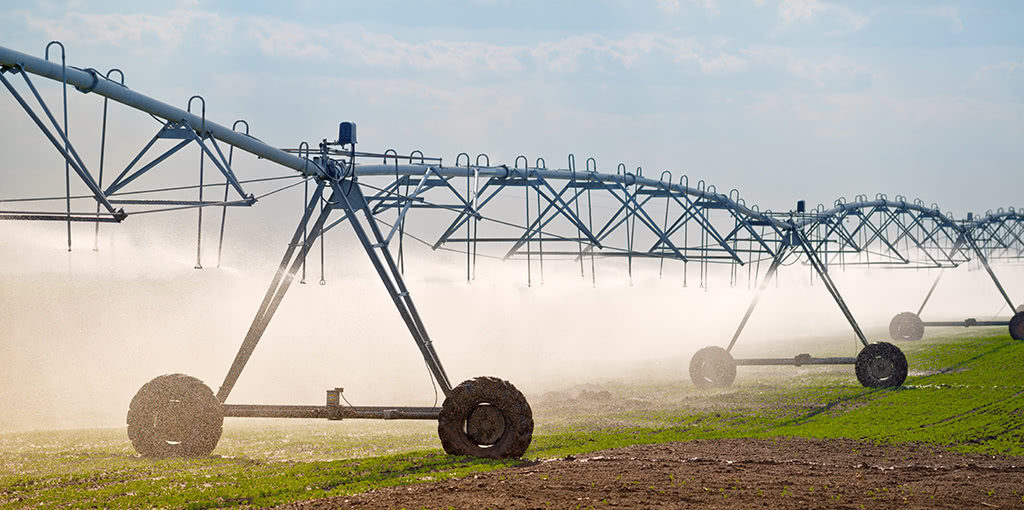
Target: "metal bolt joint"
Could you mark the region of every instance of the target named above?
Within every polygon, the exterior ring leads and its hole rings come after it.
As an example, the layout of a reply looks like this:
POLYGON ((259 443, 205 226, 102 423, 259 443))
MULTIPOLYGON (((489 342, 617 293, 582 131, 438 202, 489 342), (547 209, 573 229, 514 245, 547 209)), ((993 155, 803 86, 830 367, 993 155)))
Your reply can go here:
POLYGON ((80 87, 76 86, 75 88, 79 91, 83 93, 91 93, 96 87, 99 83, 100 77, 99 73, 93 68, 88 68, 83 70, 85 72, 89 74, 92 80, 91 84, 84 87, 80 87))

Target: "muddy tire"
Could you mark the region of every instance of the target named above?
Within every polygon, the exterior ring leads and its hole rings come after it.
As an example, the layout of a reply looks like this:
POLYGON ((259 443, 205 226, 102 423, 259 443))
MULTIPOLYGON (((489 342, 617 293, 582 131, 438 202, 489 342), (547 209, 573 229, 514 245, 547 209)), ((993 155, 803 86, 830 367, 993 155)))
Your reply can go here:
POLYGON ((691 359, 689 367, 689 372, 691 380, 695 386, 703 388, 714 387, 727 387, 733 384, 736 376, 736 364, 730 353, 726 349, 716 346, 710 346, 698 350, 691 359))
POLYGON ((493 377, 478 377, 466 381, 456 386, 444 401, 439 415, 438 434, 445 452, 452 455, 461 455, 485 458, 520 458, 531 444, 534 424, 531 409, 524 395, 507 381, 493 377))
POLYGON ((1011 319, 1009 323, 1009 332, 1012 338, 1016 340, 1020 340, 1024 339, 1024 311, 1018 311, 1011 319))
POLYGON ((127 432, 135 450, 144 457, 164 458, 169 457, 197 457, 208 456, 214 450, 222 433, 223 417, 223 408, 209 387, 198 379, 182 374, 171 374, 158 377, 143 385, 132 400, 127 416, 127 432))
POLYGON ((908 374, 908 364, 905 356, 899 348, 892 344, 883 342, 869 344, 859 353, 856 360, 855 370, 858 381, 865 387, 873 388, 896 387, 902 385, 908 374))
POLYGON ((912 312, 903 312, 894 316, 889 325, 890 338, 895 341, 903 340, 916 341, 923 338, 925 328, 923 322, 918 315, 912 312))

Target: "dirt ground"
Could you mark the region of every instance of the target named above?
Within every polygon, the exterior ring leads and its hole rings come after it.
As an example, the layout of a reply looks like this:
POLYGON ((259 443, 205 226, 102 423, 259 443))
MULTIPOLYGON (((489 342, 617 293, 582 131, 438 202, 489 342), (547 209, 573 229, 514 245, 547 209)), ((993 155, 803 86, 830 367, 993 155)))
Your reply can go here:
POLYGON ((955 453, 926 445, 881 445, 851 440, 774 439, 742 440, 710 440, 638 446, 602 451, 570 458, 539 462, 454 480, 385 489, 356 495, 310 501, 286 506, 304 509, 337 508, 475 508, 770 508, 774 510, 816 508, 1024 508, 1024 458, 955 453))

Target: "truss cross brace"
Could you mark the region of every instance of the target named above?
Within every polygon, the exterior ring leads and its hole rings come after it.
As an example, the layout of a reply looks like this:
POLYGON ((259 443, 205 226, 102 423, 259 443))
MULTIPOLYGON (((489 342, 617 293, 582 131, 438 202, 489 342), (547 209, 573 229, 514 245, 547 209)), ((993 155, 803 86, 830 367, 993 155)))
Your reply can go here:
MULTIPOLYGON (((89 189, 93 196, 117 222, 125 217, 123 210, 115 210, 114 206, 109 202, 87 169, 65 133, 61 128, 24 70, 19 68, 13 69, 22 75, 26 83, 54 128, 57 136, 53 134, 25 100, 17 91, 4 74, 12 68, 4 68, 0 75, 0 80, 35 124, 57 150, 82 181, 89 189)), ((45 215, 40 215, 36 218, 25 218, 28 219, 50 219, 45 215)), ((56 219, 71 219, 68 213, 67 218, 61 217, 56 219)))

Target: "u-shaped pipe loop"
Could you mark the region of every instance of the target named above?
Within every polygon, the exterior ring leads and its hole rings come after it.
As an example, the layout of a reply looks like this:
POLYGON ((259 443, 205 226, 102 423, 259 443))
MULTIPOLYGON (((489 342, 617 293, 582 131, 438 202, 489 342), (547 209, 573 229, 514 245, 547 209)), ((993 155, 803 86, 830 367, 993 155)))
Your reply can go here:
MULTIPOLYGON (((232 125, 232 129, 233 131, 237 131, 237 126, 240 124, 244 125, 245 129, 244 134, 248 136, 249 136, 249 125, 246 120, 242 119, 237 119, 232 125)), ((308 148, 308 143, 307 146, 308 148)))
POLYGON ((124 86, 124 75, 123 71, 117 68, 112 68, 106 73, 105 78, 109 81, 124 86), (119 74, 119 81, 115 81, 111 78, 111 74, 115 72, 119 74))
POLYGON ((61 55, 62 63, 66 61, 66 52, 65 47, 63 43, 57 40, 53 40, 48 43, 45 48, 44 55, 45 60, 49 61, 49 52, 51 47, 55 45, 59 47, 61 51, 61 55))
POLYGON ((194 100, 199 99, 201 104, 201 126, 199 132, 200 138, 204 138, 206 134, 205 125, 205 117, 206 105, 205 100, 202 96, 198 95, 194 95, 188 99, 188 104, 187 109, 188 113, 192 113, 192 105, 194 100))

